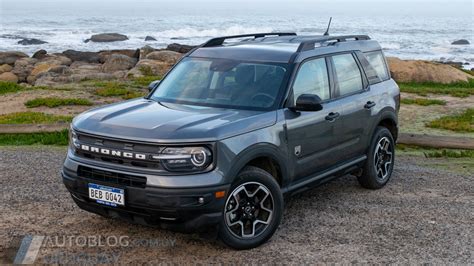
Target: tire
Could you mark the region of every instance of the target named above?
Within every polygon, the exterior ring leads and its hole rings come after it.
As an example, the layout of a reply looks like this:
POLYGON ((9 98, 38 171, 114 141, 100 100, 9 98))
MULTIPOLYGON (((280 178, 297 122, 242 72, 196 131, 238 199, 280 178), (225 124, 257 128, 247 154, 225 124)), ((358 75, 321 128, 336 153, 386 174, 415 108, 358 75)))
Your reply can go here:
POLYGON ((395 143, 392 134, 387 128, 378 126, 375 131, 367 155, 368 157, 363 168, 362 174, 358 178, 360 185, 365 188, 372 189, 379 189, 385 186, 385 185, 389 180, 393 171, 395 155, 395 143))
POLYGON ((279 186, 275 179, 267 172, 257 167, 249 166, 241 171, 234 182, 229 191, 218 233, 220 240, 225 244, 235 249, 250 249, 258 246, 270 239, 280 224, 282 217, 284 205, 283 197, 279 186))

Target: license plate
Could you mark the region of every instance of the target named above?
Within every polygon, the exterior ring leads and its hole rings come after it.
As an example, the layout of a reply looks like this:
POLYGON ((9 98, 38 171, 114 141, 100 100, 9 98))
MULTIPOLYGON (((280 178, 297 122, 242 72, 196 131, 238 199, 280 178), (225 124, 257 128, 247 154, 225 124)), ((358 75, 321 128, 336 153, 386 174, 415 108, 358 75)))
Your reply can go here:
POLYGON ((89 192, 89 198, 94 200, 98 203, 106 205, 115 207, 118 205, 125 205, 124 202, 125 198, 124 197, 124 191, 125 190, 112 187, 105 186, 91 183, 88 184, 89 192))

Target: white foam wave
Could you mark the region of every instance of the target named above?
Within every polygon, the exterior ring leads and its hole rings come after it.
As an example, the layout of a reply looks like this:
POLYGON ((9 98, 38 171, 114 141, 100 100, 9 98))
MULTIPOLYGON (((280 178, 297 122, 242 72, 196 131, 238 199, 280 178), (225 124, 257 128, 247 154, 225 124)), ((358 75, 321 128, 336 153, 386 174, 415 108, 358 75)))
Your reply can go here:
POLYGON ((220 36, 234 35, 245 34, 251 32, 271 32, 274 30, 270 27, 244 27, 236 25, 225 28, 197 29, 198 28, 187 27, 179 29, 168 30, 157 32, 157 35, 166 38, 198 38, 220 36))

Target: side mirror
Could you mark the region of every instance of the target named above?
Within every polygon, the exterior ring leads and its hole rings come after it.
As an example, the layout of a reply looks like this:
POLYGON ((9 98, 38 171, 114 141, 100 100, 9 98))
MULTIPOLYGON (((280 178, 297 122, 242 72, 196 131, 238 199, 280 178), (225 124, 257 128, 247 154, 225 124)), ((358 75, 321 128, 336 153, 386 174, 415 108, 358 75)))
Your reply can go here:
POLYGON ((323 109, 323 107, 321 103, 322 102, 321 98, 317 95, 313 94, 302 94, 297 98, 295 106, 289 108, 293 111, 319 111, 323 109))
POLYGON ((154 80, 156 81, 152 81, 148 86, 148 89, 150 92, 159 84, 161 80, 154 80))

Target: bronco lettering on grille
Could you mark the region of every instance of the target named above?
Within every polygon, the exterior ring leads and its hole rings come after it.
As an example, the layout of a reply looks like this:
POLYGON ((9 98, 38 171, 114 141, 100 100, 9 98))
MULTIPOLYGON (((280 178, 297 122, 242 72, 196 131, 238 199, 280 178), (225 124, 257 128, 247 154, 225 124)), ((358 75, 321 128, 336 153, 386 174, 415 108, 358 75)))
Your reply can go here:
POLYGON ((127 152, 123 152, 119 150, 115 150, 103 148, 100 148, 87 145, 81 144, 80 149, 84 151, 89 151, 89 152, 101 154, 114 156, 116 157, 120 157, 132 159, 146 160, 147 156, 146 154, 127 152))

